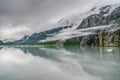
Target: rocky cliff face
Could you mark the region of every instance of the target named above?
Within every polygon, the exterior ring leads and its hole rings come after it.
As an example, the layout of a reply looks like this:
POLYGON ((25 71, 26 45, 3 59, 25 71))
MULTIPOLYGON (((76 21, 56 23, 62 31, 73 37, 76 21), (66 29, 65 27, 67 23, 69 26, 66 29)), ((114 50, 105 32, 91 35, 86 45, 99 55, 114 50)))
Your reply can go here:
POLYGON ((85 36, 79 37, 79 40, 78 37, 73 38, 69 39, 68 40, 68 41, 72 41, 73 42, 72 40, 77 41, 79 41, 79 45, 82 46, 93 46, 91 45, 98 46, 120 46, 120 6, 116 8, 111 12, 110 11, 111 6, 109 5, 101 8, 100 7, 100 12, 99 14, 95 14, 91 15, 86 18, 84 18, 80 25, 77 28, 77 30, 85 28, 93 27, 95 26, 110 25, 110 24, 112 25, 108 28, 103 29, 105 30, 100 31, 95 34, 93 34, 85 36))
POLYGON ((95 46, 120 46, 120 30, 118 30, 114 32, 103 32, 100 34, 95 35, 91 35, 85 36, 82 40, 80 44, 82 46, 88 46, 86 45, 95 46))
POLYGON ((107 46, 105 47, 109 46, 113 46, 117 47, 120 46, 120 28, 117 24, 113 24, 115 25, 112 25, 108 28, 106 28, 99 32, 100 33, 92 34, 84 36, 71 38, 66 40, 65 43, 70 42, 68 43, 73 43, 77 42, 77 45, 84 46, 107 46))
POLYGON ((84 18, 82 22, 77 28, 78 29, 91 27, 104 25, 108 25, 113 23, 114 21, 115 20, 119 18, 120 16, 120 7, 118 7, 110 13, 109 14, 111 6, 109 5, 101 8, 100 9, 100 13, 99 14, 95 14, 91 15, 86 18, 84 18))

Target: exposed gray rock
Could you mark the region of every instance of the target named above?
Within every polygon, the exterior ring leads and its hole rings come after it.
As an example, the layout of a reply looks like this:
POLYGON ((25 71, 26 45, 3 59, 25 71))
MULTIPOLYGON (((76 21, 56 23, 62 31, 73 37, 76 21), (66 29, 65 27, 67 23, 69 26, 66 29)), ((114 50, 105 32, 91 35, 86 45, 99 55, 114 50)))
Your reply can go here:
POLYGON ((120 7, 118 7, 114 10, 107 16, 105 16, 103 15, 109 13, 109 11, 111 7, 109 4, 108 6, 107 6, 100 8, 100 13, 99 14, 95 14, 91 15, 86 18, 84 18, 80 25, 76 28, 78 29, 85 28, 97 26, 107 25, 113 23, 114 21, 115 20, 119 18, 120 16, 120 7))
POLYGON ((106 25, 107 24, 106 19, 103 15, 99 14, 94 14, 90 16, 88 16, 88 17, 83 19, 82 23, 80 25, 77 29, 85 28, 98 26, 102 25, 106 25))
POLYGON ((120 30, 119 29, 113 32, 109 31, 106 30, 106 31, 103 32, 99 34, 93 34, 93 35, 89 35, 82 38, 80 46, 91 46, 94 45, 94 46, 120 46, 120 30), (107 32, 106 32, 107 31, 107 32))
POLYGON ((102 15, 107 14, 109 13, 111 8, 112 8, 111 5, 108 5, 99 9, 100 10, 100 14, 104 14, 102 15))
POLYGON ((118 7, 112 12, 111 11, 110 18, 111 20, 115 20, 116 19, 119 17, 120 17, 120 6, 118 7))
POLYGON ((93 35, 91 35, 85 36, 82 40, 80 44, 80 46, 84 46, 93 45, 98 45, 99 43, 99 38, 97 34, 93 35))

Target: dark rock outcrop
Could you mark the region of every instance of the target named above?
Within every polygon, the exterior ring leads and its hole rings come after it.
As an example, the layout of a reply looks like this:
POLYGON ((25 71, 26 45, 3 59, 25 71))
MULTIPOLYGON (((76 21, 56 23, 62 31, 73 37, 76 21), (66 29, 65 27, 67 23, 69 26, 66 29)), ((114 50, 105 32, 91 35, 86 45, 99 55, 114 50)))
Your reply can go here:
POLYGON ((109 14, 108 15, 109 12, 111 8, 111 6, 109 5, 101 8, 100 9, 100 13, 99 14, 95 14, 91 15, 86 18, 84 18, 80 25, 76 28, 78 29, 87 28, 97 26, 107 25, 113 23, 114 21, 115 20, 119 18, 120 16, 120 7, 118 7, 109 14), (103 14, 108 14, 107 16, 106 16, 103 14))
POLYGON ((103 32, 99 34, 89 35, 84 37, 81 42, 80 45, 83 46, 87 46, 85 45, 89 46, 87 45, 92 46, 92 45, 97 46, 120 46, 120 30, 117 30, 113 32, 103 32))
POLYGON ((107 21, 105 17, 103 15, 99 14, 94 14, 88 17, 83 19, 82 23, 80 25, 77 29, 85 28, 98 26, 102 25, 106 25, 107 24, 106 20, 107 21))
POLYGON ((111 5, 108 5, 99 9, 100 10, 100 14, 104 14, 102 15, 107 14, 109 13, 111 8, 112 8, 111 5))

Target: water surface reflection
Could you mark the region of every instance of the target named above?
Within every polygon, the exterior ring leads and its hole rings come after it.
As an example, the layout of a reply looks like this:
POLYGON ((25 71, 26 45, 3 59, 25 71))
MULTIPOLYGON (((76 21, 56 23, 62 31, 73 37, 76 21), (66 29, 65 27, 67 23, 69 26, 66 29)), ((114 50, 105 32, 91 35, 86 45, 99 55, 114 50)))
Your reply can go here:
POLYGON ((96 47, 77 47, 75 46, 62 48, 50 47, 33 47, 27 46, 29 47, 6 47, 0 48, 0 80, 120 80, 120 48, 114 47, 112 48, 111 46, 112 51, 107 51, 108 48, 96 47))

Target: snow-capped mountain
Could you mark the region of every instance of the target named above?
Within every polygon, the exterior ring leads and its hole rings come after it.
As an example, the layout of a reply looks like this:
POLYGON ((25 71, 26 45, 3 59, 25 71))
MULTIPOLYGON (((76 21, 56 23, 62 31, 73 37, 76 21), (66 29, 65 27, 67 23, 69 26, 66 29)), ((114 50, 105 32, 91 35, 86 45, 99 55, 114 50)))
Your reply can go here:
POLYGON ((120 34, 118 34, 120 30, 119 31, 119 27, 120 9, 120 4, 113 4, 115 5, 98 6, 95 7, 88 11, 87 12, 74 15, 61 19, 59 22, 54 25, 55 28, 41 32, 32 34, 31 36, 27 36, 20 40, 14 42, 12 42, 16 44, 33 43, 40 43, 53 41, 57 41, 57 43, 63 43, 63 44, 67 42, 73 43, 74 42, 79 42, 80 45, 97 45, 104 46, 102 45, 109 46, 119 46, 115 43, 118 42, 119 44, 120 38, 120 34))

